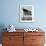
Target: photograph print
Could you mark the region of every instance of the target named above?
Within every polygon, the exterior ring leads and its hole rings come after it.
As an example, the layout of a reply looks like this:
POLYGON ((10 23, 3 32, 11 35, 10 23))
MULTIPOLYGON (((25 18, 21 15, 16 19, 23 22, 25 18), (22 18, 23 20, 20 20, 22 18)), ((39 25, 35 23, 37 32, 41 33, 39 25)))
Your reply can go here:
POLYGON ((32 22, 34 17, 34 10, 32 5, 20 5, 20 22, 32 22))

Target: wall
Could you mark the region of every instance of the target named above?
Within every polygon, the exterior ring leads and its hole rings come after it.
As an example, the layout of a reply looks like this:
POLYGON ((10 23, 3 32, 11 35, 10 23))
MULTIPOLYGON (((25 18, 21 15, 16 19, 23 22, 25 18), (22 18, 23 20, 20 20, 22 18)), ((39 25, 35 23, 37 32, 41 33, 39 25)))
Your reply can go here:
POLYGON ((1 11, 0 20, 0 24, 4 24, 6 26, 10 24, 12 24, 17 28, 25 28, 34 27, 38 27, 39 25, 43 27, 46 27, 46 20, 45 22, 46 18, 46 4, 45 6, 46 2, 45 0, 1 0, 1 11), (33 5, 34 7, 34 11, 35 21, 31 23, 20 23, 19 20, 19 6, 20 4, 33 5))

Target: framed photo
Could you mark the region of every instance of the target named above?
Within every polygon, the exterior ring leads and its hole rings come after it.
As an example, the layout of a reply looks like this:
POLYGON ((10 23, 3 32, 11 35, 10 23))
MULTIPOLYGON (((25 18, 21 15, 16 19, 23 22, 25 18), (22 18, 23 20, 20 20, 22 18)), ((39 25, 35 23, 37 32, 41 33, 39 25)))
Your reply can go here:
POLYGON ((33 22, 34 20, 34 7, 31 5, 20 5, 20 22, 33 22))

